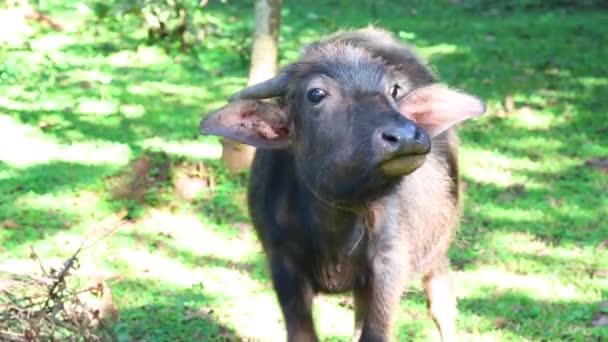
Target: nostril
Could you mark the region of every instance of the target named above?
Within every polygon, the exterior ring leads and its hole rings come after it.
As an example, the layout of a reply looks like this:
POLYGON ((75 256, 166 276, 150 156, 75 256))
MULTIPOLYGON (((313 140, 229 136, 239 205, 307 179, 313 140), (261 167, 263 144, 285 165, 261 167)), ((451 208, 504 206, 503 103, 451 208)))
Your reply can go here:
POLYGON ((396 144, 399 143, 399 138, 396 136, 392 134, 384 132, 382 132, 382 138, 386 141, 392 144, 396 144))
POLYGON ((422 134, 423 134, 421 129, 418 127, 416 127, 414 137, 415 141, 419 142, 421 141, 423 137, 422 134))

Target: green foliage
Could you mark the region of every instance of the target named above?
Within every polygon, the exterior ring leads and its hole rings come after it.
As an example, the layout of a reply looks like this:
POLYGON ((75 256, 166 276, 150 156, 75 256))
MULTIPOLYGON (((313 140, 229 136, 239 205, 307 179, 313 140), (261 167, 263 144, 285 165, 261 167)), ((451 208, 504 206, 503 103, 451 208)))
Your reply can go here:
MULTIPOLYGON (((204 7, 207 1, 179 0, 146 0, 126 1, 114 0, 112 1, 94 1, 89 5, 99 22, 104 23, 108 28, 119 31, 124 29, 124 22, 133 19, 132 23, 139 29, 144 29, 147 33, 148 42, 179 49, 184 51, 201 44, 208 36, 217 34, 219 29, 217 25, 218 19, 205 12, 204 7)), ((127 36, 131 32, 122 32, 127 36)))
MULTIPOLYGON (((147 25, 140 12, 117 15, 122 2, 105 2, 110 7, 104 18, 92 12, 88 2, 45 0, 38 6, 67 28, 57 32, 36 22, 10 23, 10 37, 0 36, 0 189, 0 272, 37 270, 30 246, 49 264, 58 265, 77 248, 84 236, 100 237, 121 218, 124 225, 82 254, 78 276, 83 282, 99 273, 106 275, 120 314, 114 330, 121 340, 169 341, 232 338, 284 339, 281 315, 272 292, 261 249, 248 222, 245 203, 246 175, 230 178, 220 165, 218 139, 198 136, 197 127, 202 115, 224 104, 226 97, 246 83, 253 6, 251 1, 211 1, 201 9, 193 2, 183 2, 190 20, 206 33, 188 53, 182 52, 179 39, 149 43, 147 25), (191 200, 180 197, 175 187, 185 173, 202 189, 191 200), (133 184, 142 184, 142 197, 116 197, 115 184, 137 191, 133 184), (153 165, 134 178, 133 162, 149 156, 153 165)), ((282 15, 280 59, 283 64, 295 59, 302 45, 340 28, 359 27, 375 22, 417 45, 446 83, 485 98, 489 109, 486 116, 462 126, 461 168, 466 190, 463 226, 451 250, 460 310, 458 325, 463 340, 607 340, 608 328, 588 326, 608 299, 607 169, 604 162, 608 153, 608 72, 602 47, 608 45, 607 12, 584 6, 511 7, 477 2, 414 1, 397 5, 390 1, 342 0, 327 2, 285 1, 282 15)), ((396 339, 424 341, 435 333, 421 292, 416 281, 402 302, 396 327, 396 339)), ((320 332, 326 340, 347 340, 352 328, 352 311, 344 305, 343 297, 321 297, 314 308, 320 332)))
POLYGON ((603 0, 510 0, 497 2, 490 0, 463 0, 462 3, 467 7, 473 9, 483 9, 493 11, 499 10, 516 11, 524 11, 546 9, 560 9, 565 10, 569 9, 592 8, 608 8, 608 4, 603 0))

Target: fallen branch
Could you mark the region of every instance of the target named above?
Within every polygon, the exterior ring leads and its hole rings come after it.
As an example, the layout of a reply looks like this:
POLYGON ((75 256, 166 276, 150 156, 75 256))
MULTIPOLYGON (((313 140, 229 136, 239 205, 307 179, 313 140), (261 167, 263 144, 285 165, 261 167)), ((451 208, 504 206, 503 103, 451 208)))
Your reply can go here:
POLYGON ((95 285, 79 288, 69 281, 73 271, 79 267, 79 255, 113 233, 126 222, 123 215, 100 236, 94 239, 87 235, 71 256, 65 260, 58 270, 47 269, 33 248, 31 250, 31 257, 38 261, 42 275, 31 275, 27 276, 10 274, 6 280, 0 282, 0 341, 2 341, 78 340, 93 341, 117 341, 110 323, 116 320, 117 315, 109 287, 103 279, 97 279, 95 285))

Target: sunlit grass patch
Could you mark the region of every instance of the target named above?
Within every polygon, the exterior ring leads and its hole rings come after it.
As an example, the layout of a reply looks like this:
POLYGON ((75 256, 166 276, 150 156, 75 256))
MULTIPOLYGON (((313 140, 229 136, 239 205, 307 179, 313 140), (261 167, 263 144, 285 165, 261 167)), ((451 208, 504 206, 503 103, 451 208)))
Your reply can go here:
POLYGON ((354 313, 345 303, 344 297, 340 296, 319 296, 315 301, 315 305, 313 311, 313 315, 319 330, 323 331, 325 336, 345 336, 341 338, 343 339, 348 336, 348 332, 354 331, 354 313))
POLYGON ((438 55, 448 55, 456 52, 460 49, 456 45, 450 44, 434 44, 431 46, 419 48, 420 53, 424 55, 425 57, 430 59, 438 55))
POLYGON ((124 164, 130 156, 130 151, 123 145, 110 142, 103 142, 91 141, 79 144, 63 144, 45 134, 40 128, 18 122, 8 115, 0 115, 0 142, 4 147, 0 152, 0 159, 5 162, 15 167, 26 167, 41 163, 52 161, 91 164, 113 164, 117 165, 124 164))
POLYGON ((476 181, 490 183, 504 187, 518 183, 526 183, 526 186, 535 187, 542 187, 542 185, 535 182, 518 171, 523 170, 529 171, 539 169, 543 166, 524 157, 512 157, 502 154, 500 150, 489 150, 464 146, 460 157, 464 177, 470 177, 476 181))
POLYGON ((210 138, 204 139, 202 138, 195 141, 190 141, 168 142, 156 137, 154 138, 146 139, 142 142, 142 146, 146 148, 162 150, 171 154, 185 156, 192 158, 203 159, 218 159, 221 155, 221 146, 217 140, 217 139, 210 138))

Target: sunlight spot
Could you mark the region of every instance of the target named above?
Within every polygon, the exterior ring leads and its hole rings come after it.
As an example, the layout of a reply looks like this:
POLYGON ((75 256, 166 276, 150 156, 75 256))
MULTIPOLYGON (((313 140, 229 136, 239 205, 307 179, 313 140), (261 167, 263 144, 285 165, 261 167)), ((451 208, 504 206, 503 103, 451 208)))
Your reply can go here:
POLYGON ((449 44, 438 44, 433 46, 425 47, 418 47, 418 51, 429 59, 433 59, 439 55, 444 55, 456 53, 458 49, 457 45, 449 44))
POLYGON ((505 208, 504 206, 496 205, 487 202, 484 206, 484 216, 488 217, 491 220, 499 220, 520 221, 524 222, 529 221, 537 221, 541 222, 542 214, 542 210, 534 208, 530 208, 524 209, 511 207, 505 208))
POLYGON ((128 66, 133 58, 133 53, 130 51, 120 51, 109 56, 107 59, 110 65, 121 67, 122 66, 128 66))
POLYGON ((250 297, 248 301, 235 301, 234 306, 234 311, 230 314, 229 318, 233 326, 238 327, 239 335, 243 336, 245 340, 260 341, 281 341, 285 339, 285 332, 282 317, 278 305, 273 295, 255 295, 250 297))
MULTIPOLYGON (((487 217, 488 219, 506 222, 510 221, 526 223, 526 222, 537 223, 545 222, 549 218, 553 218, 554 212, 547 212, 546 208, 540 206, 519 208, 515 206, 505 206, 500 203, 492 202, 483 203, 483 216, 487 217)), ((562 219, 567 218, 571 220, 584 219, 588 218, 589 213, 579 208, 577 203, 569 203, 567 202, 561 205, 560 209, 562 212, 562 219)), ((528 229, 524 225, 523 227, 519 227, 519 229, 528 229)))
POLYGON ((191 141, 181 141, 177 142, 173 141, 166 141, 160 138, 153 138, 142 140, 142 146, 149 148, 160 149, 170 154, 193 157, 192 158, 214 159, 218 159, 221 157, 222 149, 218 139, 213 137, 202 137, 197 140, 191 141))
POLYGON ((15 84, 11 85, 7 84, 2 86, 2 93, 0 97, 0 101, 2 101, 3 106, 4 102, 17 104, 21 102, 14 101, 9 98, 13 97, 18 97, 22 101, 35 101, 39 98, 40 94, 39 92, 32 90, 27 90, 25 85, 21 84, 15 84))
POLYGON ((398 32, 398 36, 403 39, 406 40, 412 40, 416 39, 417 36, 416 33, 412 32, 402 31, 402 30, 398 32))
POLYGON ((80 2, 78 2, 72 6, 78 11, 76 12, 82 15, 87 15, 93 13, 93 11, 87 4, 80 2))
MULTIPOLYGON (((27 276, 41 274, 40 261, 32 259, 14 258, 10 258, 5 260, 0 260, 0 276, 2 273, 20 275, 29 275, 27 276)), ((65 261, 65 259, 54 257, 45 256, 43 262, 42 260, 44 266, 47 271, 53 269, 61 269, 65 261)), ((28 245, 28 251, 31 251, 28 245)), ((41 251, 35 250, 39 253, 41 251)))
MULTIPOLYGON (((5 109, 18 111, 33 110, 37 108, 42 109, 39 104, 28 104, 23 102, 15 101, 11 99, 4 97, 0 96, 0 106, 4 107, 5 109)), ((22 89, 16 89, 19 91, 22 89)), ((52 110, 54 109, 49 109, 52 110)))
POLYGON ((121 105, 120 106, 120 111, 124 116, 124 117, 132 119, 137 118, 139 118, 145 115, 146 111, 144 106, 140 104, 135 104, 131 105, 127 104, 123 104, 121 105))
POLYGON ((316 297, 314 303, 314 315, 317 319, 316 322, 322 332, 328 335, 340 336, 347 332, 354 331, 354 314, 352 310, 337 305, 337 297, 333 297, 330 295, 321 295, 316 297))
POLYGON ((151 279, 159 279, 163 281, 177 285, 188 286, 202 282, 206 279, 203 271, 186 268, 183 263, 176 260, 161 256, 152 254, 146 251, 140 250, 135 250, 128 248, 121 248, 118 252, 118 257, 124 260, 134 271, 129 276, 134 278, 151 279))
POLYGON ((204 268, 202 272, 205 276, 204 287, 206 292, 212 293, 216 293, 219 295, 233 297, 248 297, 252 290, 261 289, 260 285, 254 281, 245 273, 241 271, 218 266, 210 266, 204 268))
MULTIPOLYGON (((28 102, 23 100, 21 101, 15 101, 9 98, 0 96, 0 106, 4 107, 7 111, 41 111, 52 112, 56 111, 58 112, 63 111, 66 107, 66 102, 70 103, 71 97, 63 97, 57 96, 52 99, 34 99, 37 101, 28 102)), ((60 119, 60 121, 67 121, 58 115, 57 114, 56 119, 60 119)), ((21 92, 20 97, 23 98, 28 98, 21 92)), ((51 113, 43 115, 44 116, 53 115, 51 113)))
POLYGON ((462 146, 460 155, 463 174, 477 181, 496 184, 505 187, 518 182, 525 182, 526 187, 535 188, 544 187, 539 183, 529 179, 516 171, 521 170, 537 170, 542 166, 528 159, 520 158, 508 157, 495 151, 491 151, 475 148, 468 146, 462 146))
POLYGON ((26 41, 27 37, 35 33, 36 29, 26 21, 25 16, 26 13, 31 10, 28 5, 23 7, 4 9, 0 9, 0 44, 6 43, 6 44, 14 46, 22 45, 26 41))
POLYGON ((1 170, 0 173, 0 180, 6 180, 10 178, 15 177, 16 173, 14 171, 10 170, 1 170))
POLYGON ((599 77, 584 76, 576 78, 578 81, 585 86, 590 87, 608 86, 608 78, 606 77, 599 77))
POLYGON ((194 98, 201 97, 202 93, 201 92, 200 87, 183 85, 178 85, 164 82, 152 81, 148 81, 137 84, 133 84, 129 85, 127 89, 130 93, 146 95, 151 94, 168 94, 177 95, 181 97, 188 97, 191 101, 194 96, 194 98))
POLYGON ((524 107, 519 109, 518 109, 516 113, 507 117, 507 120, 513 123, 515 127, 519 127, 524 128, 530 130, 546 130, 550 129, 552 124, 554 120, 553 116, 545 112, 539 111, 534 110, 528 107, 524 107))
POLYGON ((284 339, 284 331, 282 317, 278 304, 273 293, 269 292, 245 275, 236 271, 217 267, 204 270, 203 288, 205 293, 215 298, 221 298, 221 317, 223 321, 227 321, 239 328, 239 334, 257 340, 273 341, 284 339))
POLYGON ((110 55, 107 59, 110 65, 117 66, 128 66, 132 64, 139 67, 150 65, 166 63, 170 63, 172 61, 161 48, 152 46, 148 47, 144 46, 139 46, 136 52, 130 51, 121 51, 110 55))
POLYGON ((204 256, 209 256, 216 259, 228 261, 241 261, 246 259, 253 253, 257 252, 257 246, 246 239, 229 239, 224 235, 211 230, 201 222, 200 218, 194 215, 174 213, 153 208, 140 224, 142 229, 149 233, 158 233, 171 236, 175 246, 182 250, 191 252, 194 257, 201 256, 202 261, 204 256))
MULTIPOLYGON (((509 142, 513 147, 517 147, 523 151, 529 151, 542 150, 543 154, 556 153, 559 149, 563 147, 563 142, 556 139, 549 139, 545 137, 537 135, 536 136, 532 131, 531 134, 525 137, 522 137, 517 139, 513 139, 509 142)), ((524 169, 527 167, 523 167, 524 169)))
POLYGON ((546 249, 547 245, 539 240, 532 234, 523 231, 521 232, 504 233, 502 232, 492 232, 488 234, 487 240, 491 246, 501 250, 506 250, 515 253, 527 253, 531 251, 536 251, 546 249))
POLYGON ((576 285, 562 283, 557 277, 548 275, 537 275, 533 274, 521 275, 510 272, 506 270, 484 268, 480 268, 474 271, 464 271, 454 272, 454 275, 458 297, 490 296, 509 291, 520 291, 528 294, 529 297, 540 299, 544 299, 553 301, 556 297, 562 300, 579 300, 585 298, 577 290, 576 285), (488 288, 493 288, 495 293, 488 293, 488 288))
POLYGON ((282 316, 277 302, 274 295, 269 293, 250 293, 245 296, 238 297, 228 303, 223 301, 224 308, 229 304, 229 312, 225 309, 225 319, 238 329, 241 336, 257 341, 279 341, 284 340, 285 336, 284 326, 282 316))
POLYGON ((103 163, 116 164, 126 164, 130 155, 130 149, 126 146, 121 144, 105 142, 94 142, 66 145, 58 144, 51 138, 43 134, 37 128, 22 124, 13 118, 5 115, 0 115, 0 144, 5 148, 0 149, 0 160, 17 167, 25 167, 34 164, 52 161, 60 161, 95 164, 103 163))
POLYGON ((110 84, 114 78, 110 75, 96 70, 75 70, 68 73, 70 79, 81 80, 91 81, 98 82, 102 84, 110 84))
POLYGON ((57 51, 66 46, 75 42, 76 41, 74 37, 69 36, 62 34, 51 34, 35 39, 31 40, 30 43, 32 50, 45 51, 49 52, 58 53, 57 51))
POLYGON ((36 273, 40 270, 39 264, 35 260, 17 259, 12 258, 4 260, 0 260, 0 273, 18 274, 25 275, 36 273))
POLYGON ((88 210, 93 210, 98 207, 100 199, 95 193, 82 191, 81 192, 77 192, 73 189, 67 192, 39 194, 32 192, 26 193, 17 198, 16 205, 23 208, 46 210, 52 209, 55 210, 63 210, 67 212, 74 210, 82 213, 88 210))
POLYGON ((83 114, 104 115, 108 115, 116 113, 118 110, 118 103, 106 100, 102 100, 91 98, 81 98, 77 107, 77 111, 83 114))
POLYGON ((150 88, 146 87, 144 84, 140 84, 138 83, 136 84, 131 84, 127 86, 127 92, 131 94, 146 95, 153 93, 150 88))

